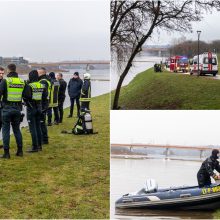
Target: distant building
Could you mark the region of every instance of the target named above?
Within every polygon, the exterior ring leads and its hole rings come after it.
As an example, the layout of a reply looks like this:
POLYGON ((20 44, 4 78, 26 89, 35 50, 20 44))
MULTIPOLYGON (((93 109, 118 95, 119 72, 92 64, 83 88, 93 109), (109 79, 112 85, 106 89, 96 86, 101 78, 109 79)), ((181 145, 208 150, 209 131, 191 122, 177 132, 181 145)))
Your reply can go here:
POLYGON ((7 65, 11 63, 13 63, 17 65, 28 64, 28 60, 26 60, 22 57, 0 57, 0 65, 7 65))

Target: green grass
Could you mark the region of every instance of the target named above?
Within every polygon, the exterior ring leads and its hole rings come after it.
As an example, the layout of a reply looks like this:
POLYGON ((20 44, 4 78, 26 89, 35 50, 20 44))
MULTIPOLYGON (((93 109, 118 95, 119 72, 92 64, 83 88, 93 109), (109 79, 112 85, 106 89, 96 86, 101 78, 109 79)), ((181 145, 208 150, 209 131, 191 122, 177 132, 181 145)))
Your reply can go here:
MULTIPOLYGON (((109 218, 109 95, 104 95, 92 99, 91 106, 93 120, 94 130, 99 132, 96 135, 80 136, 69 134, 61 134, 61 130, 71 130, 76 119, 67 119, 68 109, 65 112, 63 124, 49 127, 50 144, 45 146, 42 152, 31 154, 26 153, 22 159, 14 156, 16 150, 14 138, 12 138, 11 151, 11 160, 0 160, 0 213, 1 219, 8 218, 105 218, 109 218)), ((30 136, 25 127, 22 131, 24 142, 25 150, 31 145, 30 136)))
MULTIPOLYGON (((119 106, 123 109, 220 109, 220 80, 215 80, 211 77, 204 76, 200 77, 187 75, 177 74, 168 72, 158 73, 154 73, 153 69, 150 69, 139 74, 126 86, 122 88, 120 97, 119 102, 119 106)), ((114 91, 111 96, 114 97, 114 91)))

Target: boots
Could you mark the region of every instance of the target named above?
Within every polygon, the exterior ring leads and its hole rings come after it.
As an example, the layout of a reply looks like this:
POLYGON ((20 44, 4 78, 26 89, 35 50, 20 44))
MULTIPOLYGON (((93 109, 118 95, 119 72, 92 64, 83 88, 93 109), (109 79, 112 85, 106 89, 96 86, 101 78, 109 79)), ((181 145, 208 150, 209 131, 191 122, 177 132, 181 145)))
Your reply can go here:
POLYGON ((42 151, 42 146, 38 146, 38 151, 42 151))
POLYGON ((16 156, 23 157, 23 152, 22 147, 18 147, 16 154, 16 156))
POLYGON ((32 153, 38 152, 38 147, 34 146, 33 147, 27 150, 27 151, 25 152, 32 153))
POLYGON ((9 159, 10 159, 10 156, 9 149, 4 149, 4 153, 0 158, 9 159))

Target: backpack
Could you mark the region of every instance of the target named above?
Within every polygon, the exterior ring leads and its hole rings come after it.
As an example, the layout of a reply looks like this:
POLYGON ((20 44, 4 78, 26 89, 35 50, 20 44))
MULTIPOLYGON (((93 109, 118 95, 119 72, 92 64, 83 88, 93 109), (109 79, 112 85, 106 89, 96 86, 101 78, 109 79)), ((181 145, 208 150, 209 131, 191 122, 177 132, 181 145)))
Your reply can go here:
POLYGON ((83 134, 93 134, 92 119, 90 112, 86 111, 83 112, 82 111, 77 121, 72 130, 72 133, 76 135, 83 134))

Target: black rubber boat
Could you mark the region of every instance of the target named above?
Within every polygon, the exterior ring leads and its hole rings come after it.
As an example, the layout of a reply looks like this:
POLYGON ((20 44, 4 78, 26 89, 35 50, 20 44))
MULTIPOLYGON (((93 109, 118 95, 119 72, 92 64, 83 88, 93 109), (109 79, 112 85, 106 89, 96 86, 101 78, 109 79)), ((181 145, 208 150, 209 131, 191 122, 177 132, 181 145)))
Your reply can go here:
POLYGON ((129 193, 124 195, 114 203, 116 208, 135 208, 158 209, 164 209, 201 210, 209 210, 220 209, 220 184, 213 184, 209 186, 201 188, 197 186, 183 187, 175 187, 162 189, 158 189, 156 184, 154 180, 147 180, 146 187, 135 193, 129 193))

